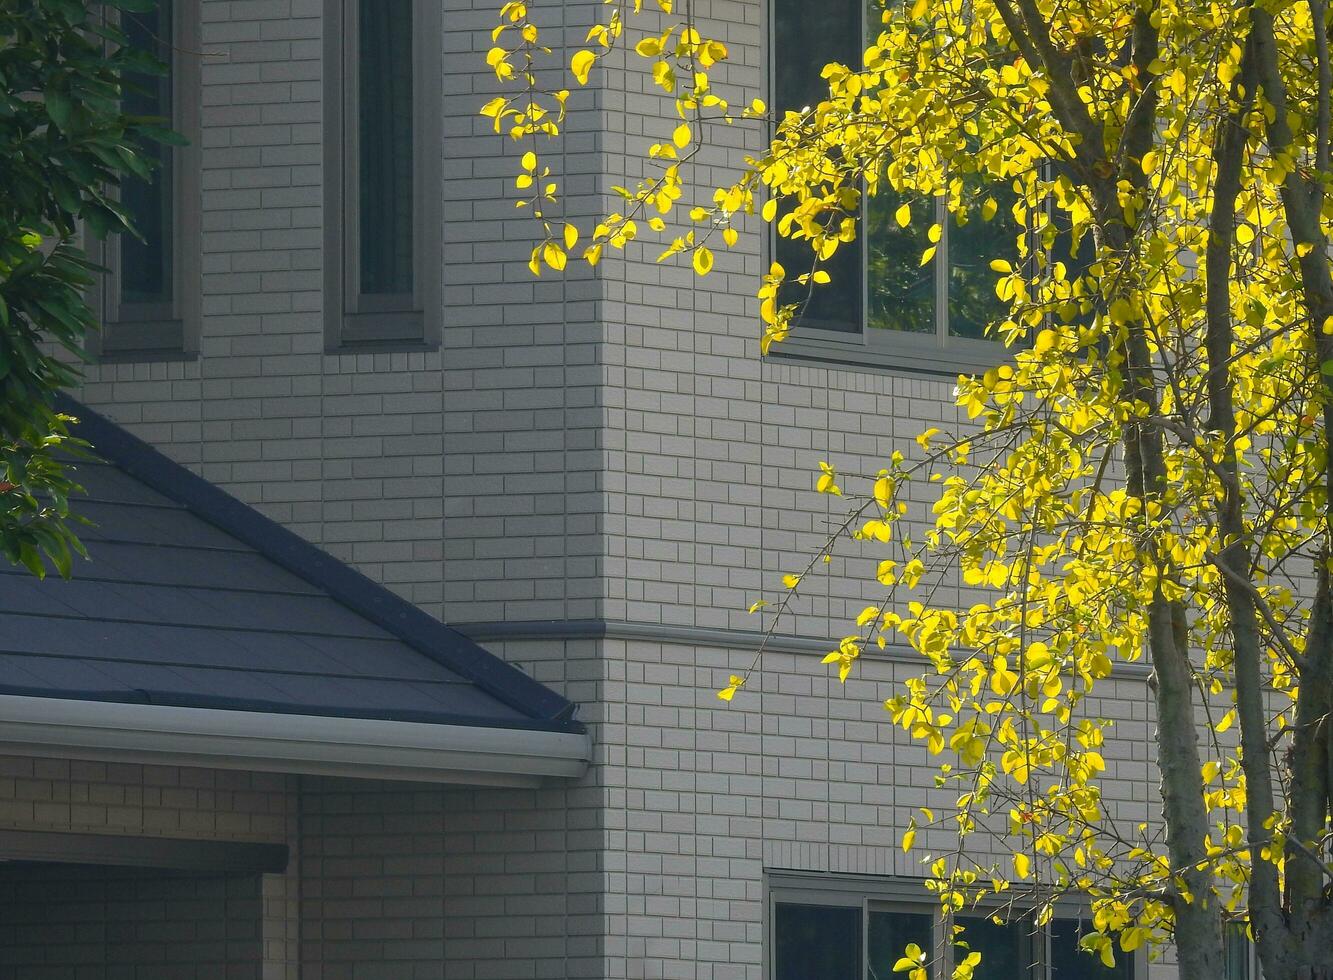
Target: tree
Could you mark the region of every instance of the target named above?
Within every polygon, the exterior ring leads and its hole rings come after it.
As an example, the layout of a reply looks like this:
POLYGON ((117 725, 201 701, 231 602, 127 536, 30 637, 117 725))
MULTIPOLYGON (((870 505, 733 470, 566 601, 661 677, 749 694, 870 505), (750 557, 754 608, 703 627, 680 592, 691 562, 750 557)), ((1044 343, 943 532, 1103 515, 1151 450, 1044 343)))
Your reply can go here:
MULTIPOLYGON (((923 657, 923 671, 887 704, 892 719, 941 756, 940 779, 958 790, 955 808, 904 828, 909 848, 919 823, 952 822, 961 846, 930 865, 945 910, 995 896, 1048 915, 1053 896, 1072 890, 1090 895, 1097 928, 1083 944, 1110 962, 1116 951, 1174 942, 1184 980, 1222 976, 1224 923, 1247 924, 1268 980, 1333 979, 1333 832, 1333 528, 1329 439, 1333 429, 1333 282, 1329 246, 1332 71, 1327 0, 1075 0, 925 0, 889 5, 860 65, 827 65, 828 96, 812 108, 773 114, 757 99, 738 111, 711 86, 711 71, 729 52, 668 0, 656 0, 651 30, 641 1, 611 0, 568 64, 576 89, 613 49, 632 46, 681 117, 647 152, 653 175, 622 191, 623 208, 588 229, 559 219, 559 180, 542 161, 546 140, 558 138, 570 92, 542 83, 547 48, 530 4, 506 2, 487 62, 516 93, 495 97, 482 111, 524 147, 517 184, 535 220, 534 274, 579 254, 591 264, 648 230, 664 234, 661 257, 688 256, 701 276, 755 211, 783 237, 809 245, 809 266, 771 269, 759 289, 763 351, 785 338, 840 247, 856 238, 863 194, 943 199, 951 215, 995 215, 997 188, 1013 193, 1021 264, 993 261, 996 293, 1009 309, 988 328, 1012 348, 1004 366, 958 381, 958 403, 973 423, 955 432, 929 431, 856 494, 825 463, 818 489, 848 498, 847 522, 810 565, 847 538, 882 548, 883 597, 828 659, 845 679, 863 649, 897 633, 923 657), (1106 719, 1087 714, 1086 698, 1124 662, 1148 658, 1157 717, 1163 837, 1114 828, 1097 786, 1106 719), (719 125, 767 121, 772 139, 727 185, 693 199, 689 165, 719 125), (967 839, 997 822, 1014 852, 1002 868, 970 862, 967 839), (906 526, 903 488, 938 479, 933 523, 919 530, 906 526), (965 610, 932 599, 932 574, 951 570, 986 597, 965 610), (1090 239, 1087 261, 1069 260, 1090 239)), ((785 611, 802 577, 789 573, 777 612, 785 611)), ((918 950, 895 967, 921 978, 918 950)), ((720 694, 729 701, 747 680, 737 675, 720 694)))
POLYGON ((82 445, 67 432, 71 419, 54 410, 54 393, 78 380, 78 369, 56 351, 82 358, 85 338, 98 324, 84 296, 98 271, 78 245, 81 225, 97 235, 133 230, 130 218, 115 200, 114 189, 124 175, 150 179, 150 171, 141 150, 144 140, 177 140, 154 119, 130 117, 121 112, 122 78, 126 72, 159 73, 164 70, 153 58, 126 46, 124 34, 104 20, 103 7, 127 11, 151 9, 153 0, 114 0, 92 4, 74 0, 8 0, 0 9, 0 175, 0 430, 0 554, 41 576, 47 563, 68 576, 73 552, 81 552, 67 498, 76 488, 62 461, 82 445))

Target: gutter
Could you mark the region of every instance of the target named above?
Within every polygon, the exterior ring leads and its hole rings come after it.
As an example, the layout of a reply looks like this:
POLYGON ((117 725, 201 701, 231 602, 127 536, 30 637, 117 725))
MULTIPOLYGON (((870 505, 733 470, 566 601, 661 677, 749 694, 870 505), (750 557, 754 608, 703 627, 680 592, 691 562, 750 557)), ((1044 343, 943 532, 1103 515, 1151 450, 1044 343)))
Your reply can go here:
POLYGON ((0 752, 21 755, 160 765, 175 765, 382 780, 402 780, 487 786, 535 787, 550 779, 575 779, 586 773, 591 756, 591 738, 585 733, 447 725, 375 719, 349 718, 0 695, 0 752))

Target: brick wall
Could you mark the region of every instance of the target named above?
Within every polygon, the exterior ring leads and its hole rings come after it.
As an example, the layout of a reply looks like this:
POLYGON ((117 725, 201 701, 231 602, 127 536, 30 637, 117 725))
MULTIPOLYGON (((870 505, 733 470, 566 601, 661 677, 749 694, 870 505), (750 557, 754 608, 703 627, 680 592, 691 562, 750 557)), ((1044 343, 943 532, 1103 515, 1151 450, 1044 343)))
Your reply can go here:
MULTIPOLYGON (((475 112, 489 91, 482 60, 495 15, 489 4, 446 0, 443 75, 444 331, 439 350, 325 353, 323 308, 323 0, 199 0, 202 19, 202 316, 198 359, 98 365, 88 369, 81 396, 185 464, 427 609, 455 620, 597 616, 600 592, 601 328, 592 315, 599 285, 588 276, 533 283, 525 267, 529 229, 514 217, 508 161, 498 159, 502 141, 475 112)), ((593 171, 598 127, 586 123, 587 103, 580 106, 567 159, 575 173, 593 171)))
MULTIPOLYGON (((482 62, 497 2, 445 0, 444 332, 439 351, 326 355, 322 306, 321 2, 204 0, 204 316, 198 361, 93 367, 84 396, 204 475, 436 614, 458 623, 604 619, 646 626, 752 629, 767 623, 743 610, 819 546, 836 502, 814 494, 812 470, 821 458, 846 471, 871 472, 922 429, 952 416, 950 379, 758 357, 755 285, 765 263, 763 239, 753 226, 707 281, 640 244, 589 273, 533 281, 525 267, 531 228, 513 218, 511 178, 518 160, 474 113, 494 89, 482 62)), ((371 976, 369 963, 386 959, 404 975, 513 976, 759 978, 764 868, 912 875, 921 868, 894 843, 907 813, 934 792, 920 752, 889 726, 881 705, 903 665, 872 660, 843 688, 809 654, 779 653, 729 709, 712 692, 753 656, 747 640, 540 640, 488 645, 582 703, 597 740, 595 772, 569 795, 307 789, 303 948, 318 977, 371 976), (453 866, 440 837, 463 848, 453 866), (490 851, 481 828, 508 844, 490 851)), ((670 110, 638 68, 618 63, 575 95, 563 162, 575 214, 607 204, 610 185, 641 175, 644 147, 670 129, 670 110)), ((1154 811, 1146 696, 1133 677, 1112 688, 1109 711, 1121 719, 1107 788, 1128 820, 1154 811)), ((809 578, 785 634, 835 636, 868 598, 873 553, 839 559, 809 578)), ((722 81, 734 103, 763 93, 765 4, 759 0, 695 0, 693 7, 733 52, 722 81)), ((720 180, 762 137, 739 125, 705 156, 705 178, 720 180)), ((577 45, 602 4, 541 2, 545 14, 577 45)))

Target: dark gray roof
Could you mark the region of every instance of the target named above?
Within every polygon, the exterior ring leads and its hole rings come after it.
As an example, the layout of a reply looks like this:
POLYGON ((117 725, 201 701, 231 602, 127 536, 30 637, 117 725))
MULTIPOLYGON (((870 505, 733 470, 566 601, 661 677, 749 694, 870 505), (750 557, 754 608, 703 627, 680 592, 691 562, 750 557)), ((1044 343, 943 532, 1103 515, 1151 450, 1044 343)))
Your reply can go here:
POLYGON ((25 570, 0 563, 0 693, 496 727, 581 731, 572 704, 405 601, 214 487, 81 405, 69 402, 61 408, 82 420, 75 432, 91 443, 103 462, 76 462, 76 479, 88 491, 72 507, 96 525, 80 532, 92 560, 76 562, 71 580, 37 579, 25 570))

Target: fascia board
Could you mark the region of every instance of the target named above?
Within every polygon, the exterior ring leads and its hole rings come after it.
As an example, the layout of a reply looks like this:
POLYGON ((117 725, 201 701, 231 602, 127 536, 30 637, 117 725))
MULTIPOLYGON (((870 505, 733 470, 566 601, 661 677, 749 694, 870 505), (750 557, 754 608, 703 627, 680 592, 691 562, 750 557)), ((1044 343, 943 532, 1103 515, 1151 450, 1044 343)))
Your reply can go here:
POLYGON ((571 779, 584 774, 592 754, 588 734, 408 722, 0 695, 0 752, 23 755, 235 769, 358 778, 506 786, 535 786, 550 778, 571 779))

